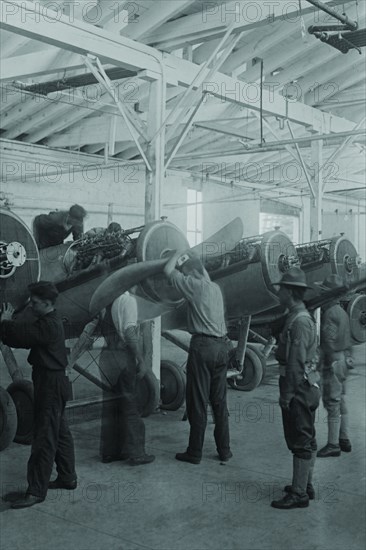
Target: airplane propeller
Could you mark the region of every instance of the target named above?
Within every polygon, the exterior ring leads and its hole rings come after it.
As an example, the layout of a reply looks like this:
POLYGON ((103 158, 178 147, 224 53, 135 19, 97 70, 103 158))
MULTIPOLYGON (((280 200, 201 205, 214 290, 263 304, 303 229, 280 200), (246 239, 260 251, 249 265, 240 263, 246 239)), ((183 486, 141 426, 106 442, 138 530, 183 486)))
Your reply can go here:
MULTIPOLYGON (((144 319, 159 316, 183 302, 172 289, 168 289, 168 284, 162 273, 166 263, 167 253, 177 249, 183 253, 187 249, 184 240, 171 242, 171 248, 165 247, 166 243, 162 244, 162 250, 159 249, 159 243, 154 242, 154 253, 162 259, 149 259, 126 266, 115 272, 102 282, 93 294, 89 306, 89 312, 93 316, 110 304, 125 291, 151 277, 156 277, 155 284, 149 286, 148 291, 150 290, 156 302, 151 302, 145 299, 145 296, 136 296, 139 308, 144 308, 144 319)), ((200 256, 203 262, 211 258, 233 249, 242 236, 243 230, 243 224, 240 218, 235 218, 208 239, 190 249, 200 256)), ((141 258, 149 258, 151 254, 151 247, 149 242, 144 242, 140 248, 147 252, 141 258)), ((164 226, 158 225, 151 225, 152 229, 156 228, 155 234, 148 228, 146 235, 157 240, 156 230, 164 226)))

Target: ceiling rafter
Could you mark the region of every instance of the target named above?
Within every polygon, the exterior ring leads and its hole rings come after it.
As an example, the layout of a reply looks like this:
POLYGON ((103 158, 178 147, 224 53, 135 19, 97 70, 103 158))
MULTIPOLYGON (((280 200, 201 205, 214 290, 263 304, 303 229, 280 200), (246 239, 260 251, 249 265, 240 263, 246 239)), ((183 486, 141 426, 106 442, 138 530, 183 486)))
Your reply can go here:
MULTIPOLYGON (((201 12, 183 17, 160 27, 158 31, 149 34, 146 38, 146 42, 168 51, 182 47, 188 43, 194 44, 200 42, 204 36, 217 37, 224 33, 228 25, 235 21, 234 32, 248 31, 278 20, 296 18, 298 14, 298 6, 292 4, 285 6, 280 2, 268 2, 264 0, 258 0, 254 3, 249 3, 244 0, 236 0, 221 6, 217 3, 208 3, 201 12)), ((323 0, 325 4, 336 5, 349 3, 353 0, 323 0)), ((303 15, 316 12, 313 6, 302 8, 303 15)))

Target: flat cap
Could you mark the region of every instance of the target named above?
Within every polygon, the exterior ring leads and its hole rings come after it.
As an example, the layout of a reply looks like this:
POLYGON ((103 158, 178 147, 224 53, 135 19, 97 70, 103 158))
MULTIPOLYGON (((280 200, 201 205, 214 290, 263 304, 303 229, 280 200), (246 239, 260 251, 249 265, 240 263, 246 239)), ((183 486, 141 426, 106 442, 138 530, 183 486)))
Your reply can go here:
POLYGON ((57 297, 59 293, 56 287, 52 282, 48 281, 39 281, 39 282, 28 285, 28 288, 31 294, 43 299, 50 300, 54 301, 57 297))

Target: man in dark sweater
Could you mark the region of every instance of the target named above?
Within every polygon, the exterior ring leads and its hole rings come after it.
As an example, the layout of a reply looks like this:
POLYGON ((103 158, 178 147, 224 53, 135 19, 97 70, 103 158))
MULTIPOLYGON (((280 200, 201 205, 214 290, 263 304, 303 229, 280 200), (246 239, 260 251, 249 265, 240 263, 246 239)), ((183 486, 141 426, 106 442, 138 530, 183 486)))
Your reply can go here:
POLYGON ((33 222, 33 232, 38 248, 41 249, 62 244, 71 233, 74 241, 81 238, 84 230, 83 221, 86 215, 86 211, 82 206, 75 204, 67 211, 53 211, 48 214, 43 214, 36 216, 33 222))
POLYGON ((25 496, 12 504, 12 508, 25 508, 44 501, 48 488, 56 488, 75 489, 77 484, 75 468, 74 444, 64 413, 65 405, 70 393, 70 384, 65 372, 67 361, 64 332, 62 322, 58 316, 54 306, 58 293, 56 288, 51 282, 41 281, 40 282, 29 285, 31 307, 36 318, 35 322, 20 322, 11 320, 14 310, 10 304, 4 304, 1 315, 0 336, 3 343, 14 348, 30 348, 28 361, 32 366, 32 378, 34 386, 34 428, 31 453, 28 463, 28 488, 25 496), (57 480, 50 483, 53 464, 55 461, 58 474, 57 480))

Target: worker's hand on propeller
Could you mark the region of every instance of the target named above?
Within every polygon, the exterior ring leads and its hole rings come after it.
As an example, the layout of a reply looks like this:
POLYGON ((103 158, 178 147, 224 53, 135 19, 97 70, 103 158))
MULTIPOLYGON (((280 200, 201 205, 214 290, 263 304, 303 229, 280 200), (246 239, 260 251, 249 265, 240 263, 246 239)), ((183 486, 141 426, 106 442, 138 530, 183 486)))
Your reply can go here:
POLYGON ((14 311, 14 307, 9 303, 4 303, 2 304, 0 320, 2 321, 11 320, 15 310, 14 311))

